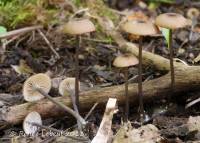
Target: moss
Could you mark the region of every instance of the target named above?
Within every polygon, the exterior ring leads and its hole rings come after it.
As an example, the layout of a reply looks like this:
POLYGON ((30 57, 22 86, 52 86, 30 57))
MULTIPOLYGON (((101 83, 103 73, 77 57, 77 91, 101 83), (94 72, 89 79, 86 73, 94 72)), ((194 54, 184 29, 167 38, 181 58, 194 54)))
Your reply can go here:
POLYGON ((12 29, 13 28, 19 27, 24 25, 41 24, 46 25, 49 23, 54 23, 58 20, 54 16, 59 10, 53 7, 48 7, 48 2, 44 0, 30 0, 28 1, 24 0, 11 0, 4 3, 0 3, 0 23, 5 26, 12 29))
POLYGON ((73 3, 78 7, 80 7, 82 4, 81 0, 72 0, 73 3))
POLYGON ((107 17, 111 19, 114 23, 117 23, 119 20, 119 16, 114 13, 112 12, 114 11, 110 11, 112 10, 108 8, 105 3, 101 0, 93 0, 93 1, 88 3, 88 4, 90 8, 91 9, 95 11, 98 16, 107 17))
POLYGON ((95 33, 96 36, 95 37, 100 40, 105 41, 106 41, 111 44, 113 41, 113 39, 109 36, 106 35, 102 30, 101 26, 97 23, 96 24, 96 35, 95 33))

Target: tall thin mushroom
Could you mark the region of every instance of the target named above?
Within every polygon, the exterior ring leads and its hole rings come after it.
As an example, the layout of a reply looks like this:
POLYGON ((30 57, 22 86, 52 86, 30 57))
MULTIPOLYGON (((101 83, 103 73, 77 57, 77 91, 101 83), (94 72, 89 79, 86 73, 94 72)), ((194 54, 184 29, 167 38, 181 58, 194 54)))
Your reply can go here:
POLYGON ((172 31, 176 29, 185 27, 185 26, 189 25, 188 20, 181 15, 176 13, 164 13, 166 14, 162 14, 157 17, 155 21, 156 25, 160 27, 169 29, 169 37, 168 46, 170 54, 170 63, 171 79, 171 88, 172 94, 174 93, 175 79, 174 70, 173 55, 172 38, 172 31))
POLYGON ((126 100, 125 107, 125 121, 128 121, 129 111, 129 103, 128 88, 128 68, 131 66, 137 65, 138 64, 138 60, 135 56, 128 54, 124 54, 126 55, 121 55, 115 58, 114 62, 113 63, 114 66, 120 68, 122 68, 124 70, 125 80, 125 96, 126 100))
POLYGON ((153 23, 141 20, 133 20, 126 22, 122 27, 122 29, 126 32, 131 34, 140 36, 139 41, 139 53, 138 58, 139 56, 139 68, 138 72, 139 78, 138 90, 139 98, 139 104, 140 116, 140 120, 143 121, 144 119, 144 113, 143 100, 142 83, 142 48, 143 36, 149 36, 154 35, 158 33, 158 28, 153 23))
POLYGON ((76 77, 75 84, 75 91, 76 103, 79 109, 79 84, 78 86, 79 82, 79 62, 78 58, 79 54, 79 49, 81 46, 81 35, 88 33, 94 32, 95 31, 95 27, 93 23, 89 20, 88 19, 84 19, 82 20, 72 20, 65 24, 61 27, 62 32, 70 35, 76 36, 76 37, 78 41, 78 45, 76 46, 75 59, 75 79, 76 77))

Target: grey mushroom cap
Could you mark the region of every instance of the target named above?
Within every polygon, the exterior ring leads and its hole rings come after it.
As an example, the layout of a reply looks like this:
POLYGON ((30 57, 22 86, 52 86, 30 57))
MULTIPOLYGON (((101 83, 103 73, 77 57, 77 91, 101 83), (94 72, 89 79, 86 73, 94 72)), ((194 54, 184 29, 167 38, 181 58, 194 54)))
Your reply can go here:
POLYGON ((159 32, 159 31, 156 25, 150 22, 141 20, 132 20, 127 22, 122 26, 122 30, 123 30, 128 33, 141 36, 146 36, 150 35, 149 36, 158 34, 159 32))
POLYGON ((115 58, 114 62, 113 63, 114 66, 117 67, 121 68, 126 67, 137 65, 139 62, 137 58, 133 55, 127 54, 123 55, 121 55, 115 58))
POLYGON ((25 118, 23 122, 23 126, 24 132, 28 135, 35 135, 37 133, 38 129, 38 127, 31 124, 31 123, 35 123, 41 125, 42 125, 42 120, 40 114, 38 112, 32 111, 34 112, 30 112, 25 118))
POLYGON ((95 27, 93 23, 88 19, 84 19, 82 20, 72 20, 62 26, 60 30, 64 33, 74 35, 81 35, 87 33, 93 32, 95 31, 95 27))
POLYGON ((182 28, 188 25, 190 25, 190 22, 183 16, 179 14, 175 13, 166 13, 162 14, 158 16, 157 17, 155 21, 156 25, 160 27, 171 29, 175 29, 182 28))
POLYGON ((43 98, 45 97, 37 91, 33 89, 33 86, 40 88, 45 92, 48 93, 50 91, 51 87, 51 80, 49 76, 43 73, 39 73, 39 74, 34 75, 28 78, 25 82, 23 88, 23 95, 25 100, 30 102, 35 101, 37 101, 43 98))

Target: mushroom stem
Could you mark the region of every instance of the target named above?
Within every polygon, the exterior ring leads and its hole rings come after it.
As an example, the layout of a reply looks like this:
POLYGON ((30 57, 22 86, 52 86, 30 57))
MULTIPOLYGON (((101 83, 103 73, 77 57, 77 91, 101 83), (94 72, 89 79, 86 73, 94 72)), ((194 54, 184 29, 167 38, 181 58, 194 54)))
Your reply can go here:
POLYGON ((139 41, 139 67, 138 71, 139 79, 138 87, 139 101, 139 106, 140 120, 143 121, 144 117, 144 113, 143 98, 142 83, 142 44, 143 38, 144 37, 140 36, 139 41))
POLYGON ((169 42, 168 46, 170 53, 170 63, 171 77, 171 91, 173 95, 174 90, 175 78, 174 74, 174 70, 173 55, 172 40, 172 29, 169 29, 169 42))
POLYGON ((81 45, 81 36, 79 35, 77 36, 78 44, 76 48, 75 55, 75 101, 77 102, 75 102, 77 106, 78 110, 79 108, 79 58, 78 60, 79 53, 79 49, 81 45))
POLYGON ((128 68, 127 66, 124 70, 125 78, 125 96, 126 100, 125 107, 125 121, 128 121, 129 111, 129 102, 128 89, 128 68))
POLYGON ((70 108, 61 103, 60 103, 55 100, 40 88, 36 87, 33 87, 33 88, 48 99, 55 104, 63 109, 67 112, 69 113, 77 119, 82 125, 86 125, 86 121, 77 113, 75 112, 70 108))

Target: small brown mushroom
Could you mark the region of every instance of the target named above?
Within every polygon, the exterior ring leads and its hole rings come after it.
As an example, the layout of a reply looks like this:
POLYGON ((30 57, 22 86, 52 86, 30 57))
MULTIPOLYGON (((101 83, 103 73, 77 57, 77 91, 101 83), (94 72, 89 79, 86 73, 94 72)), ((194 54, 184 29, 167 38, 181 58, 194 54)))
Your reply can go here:
POLYGON ((79 49, 81 46, 81 35, 88 33, 94 32, 95 31, 95 27, 93 23, 89 20, 88 19, 85 19, 81 20, 72 20, 67 23, 61 27, 62 32, 68 34, 75 36, 77 37, 75 38, 77 38, 79 42, 78 41, 78 46, 76 46, 75 63, 75 79, 76 77, 75 84, 75 91, 76 103, 79 108, 79 84, 78 86, 79 82, 79 62, 78 58, 79 54, 79 49))
POLYGON ((169 29, 175 29, 182 28, 188 25, 188 20, 186 18, 179 14, 175 13, 167 13, 159 15, 156 19, 155 22, 157 26, 169 29))
POLYGON ((156 25, 160 27, 169 29, 169 42, 168 47, 170 51, 170 62, 171 78, 171 85, 172 95, 174 91, 175 78, 174 71, 173 55, 172 40, 172 31, 175 29, 182 28, 188 25, 189 24, 187 19, 182 16, 182 15, 175 13, 164 13, 166 14, 162 14, 157 17, 155 21, 156 25))
POLYGON ((50 91, 51 87, 51 80, 49 76, 45 74, 41 73, 34 75, 27 79, 24 84, 23 89, 23 95, 25 100, 30 102, 39 100, 43 98, 44 98, 44 96, 35 90, 34 90, 32 86, 34 85, 36 87, 41 88, 44 92, 48 93, 50 91))
MULTIPOLYGON (((59 87, 59 93, 63 96, 68 95, 72 94, 70 93, 75 90, 75 78, 73 77, 69 77, 65 79, 60 82, 59 87)), ((80 88, 80 81, 79 83, 79 90, 80 88)))
POLYGON ((140 120, 143 122, 145 116, 144 115, 143 99, 142 86, 142 46, 143 36, 150 36, 158 34, 158 30, 157 26, 150 22, 141 20, 133 20, 125 23, 122 27, 123 30, 128 33, 140 36, 139 41, 139 68, 138 72, 139 78, 138 90, 139 96, 140 116, 140 120))
POLYGON ((125 79, 125 96, 126 100, 125 109, 125 121, 128 121, 129 111, 129 103, 128 88, 128 68, 131 66, 137 65, 138 64, 138 60, 135 56, 128 54, 124 54, 126 55, 121 55, 115 58, 114 62, 113 63, 114 66, 119 68, 123 68, 124 69, 125 79))

